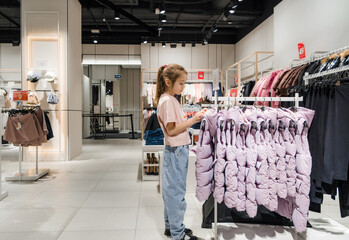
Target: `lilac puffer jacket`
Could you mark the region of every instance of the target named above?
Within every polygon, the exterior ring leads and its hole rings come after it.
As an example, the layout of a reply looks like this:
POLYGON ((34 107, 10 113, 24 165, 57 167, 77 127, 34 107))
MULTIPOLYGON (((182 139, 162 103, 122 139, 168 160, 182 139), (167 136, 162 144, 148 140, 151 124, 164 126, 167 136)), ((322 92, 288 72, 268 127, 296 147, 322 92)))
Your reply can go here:
POLYGON ((257 110, 254 108, 248 108, 244 113, 246 117, 249 122, 247 125, 248 130, 246 138, 246 155, 247 159, 246 164, 246 205, 246 211, 248 215, 252 218, 256 216, 258 208, 256 198, 256 166, 257 162, 258 152, 256 141, 257 127, 257 110))
POLYGON ((256 169, 256 188, 257 186, 256 195, 257 203, 267 207, 269 203, 269 173, 268 156, 268 152, 266 134, 267 130, 266 119, 266 115, 264 111, 260 110, 258 112, 256 126, 257 130, 256 135, 256 140, 258 156, 257 160, 256 169))
POLYGON ((278 113, 277 118, 278 120, 276 128, 277 127, 274 137, 276 151, 277 157, 276 167, 277 171, 276 173, 277 187, 277 194, 279 198, 281 198, 285 199, 287 196, 287 188, 286 181, 287 183, 286 166, 286 159, 285 161, 286 153, 286 149, 284 137, 283 132, 284 132, 286 128, 285 121, 286 116, 285 116, 284 112, 279 110, 278 113))
POLYGON ((213 147, 212 143, 213 141, 213 137, 216 133, 216 109, 210 109, 204 114, 199 135, 199 141, 197 146, 191 150, 196 154, 197 158, 195 163, 196 167, 196 177, 197 183, 196 192, 196 196, 199 201, 203 201, 207 200, 211 193, 213 188, 213 147))
POLYGON ((286 113, 287 113, 286 122, 286 130, 284 131, 284 135, 286 150, 286 163, 287 185, 287 193, 288 197, 295 197, 296 193, 296 158, 295 160, 297 147, 295 140, 295 135, 297 118, 296 117, 292 111, 285 109, 286 113))
POLYGON ((267 125, 268 129, 265 131, 266 137, 266 143, 268 155, 267 159, 268 159, 269 170, 268 175, 269 176, 268 183, 269 201, 267 206, 266 206, 269 210, 274 211, 276 211, 278 207, 277 186, 276 175, 276 165, 277 159, 276 148, 274 139, 277 125, 277 109, 269 108, 268 107, 265 111, 267 125))
POLYGON ((312 165, 312 158, 309 149, 309 145, 307 136, 309 128, 313 119, 315 111, 304 108, 299 108, 296 114, 297 118, 296 125, 297 123, 297 128, 295 137, 295 141, 297 146, 296 163, 296 170, 297 174, 296 179, 296 194, 294 208, 292 215, 292 219, 295 226, 297 232, 302 232, 306 230, 307 219, 310 200, 309 201, 310 181, 310 176, 312 165))
POLYGON ((225 171, 225 177, 226 191, 224 196, 224 200, 225 204, 228 208, 237 208, 238 190, 238 182, 237 177, 238 167, 236 159, 236 135, 239 128, 239 117, 240 113, 238 107, 235 107, 228 110, 226 117, 226 144, 227 142, 226 151, 226 157, 227 163, 225 171))
POLYGON ((216 155, 216 159, 214 162, 214 191, 213 195, 219 204, 220 203, 224 200, 225 184, 225 178, 224 173, 226 165, 226 159, 225 161, 226 151, 226 136, 225 131, 226 119, 226 115, 227 111, 228 110, 224 109, 217 114, 217 134, 216 155))
POLYGON ((238 192, 237 205, 236 209, 239 211, 245 211, 246 209, 246 187, 245 183, 246 171, 247 151, 246 153, 246 136, 248 132, 249 128, 248 122, 246 118, 241 110, 240 110, 239 127, 236 140, 236 157, 238 168, 237 178, 238 180, 238 192))

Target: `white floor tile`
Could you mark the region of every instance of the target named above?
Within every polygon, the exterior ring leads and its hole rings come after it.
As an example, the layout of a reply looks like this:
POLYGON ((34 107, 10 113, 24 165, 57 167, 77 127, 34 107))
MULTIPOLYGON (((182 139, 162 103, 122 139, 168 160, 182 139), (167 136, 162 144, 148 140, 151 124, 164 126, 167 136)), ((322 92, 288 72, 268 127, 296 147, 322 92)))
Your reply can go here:
POLYGON ((151 191, 142 191, 140 195, 140 206, 143 207, 163 207, 164 205, 162 195, 159 193, 151 191))
POLYGON ((136 225, 137 215, 138 208, 83 208, 79 210, 79 211, 71 221, 65 230, 68 231, 77 231, 94 230, 98 231, 107 230, 134 230, 136 225))
POLYGON ((0 201, 0 208, 8 208, 6 209, 13 208, 21 208, 25 207, 28 203, 30 201, 37 196, 38 193, 34 192, 14 192, 10 191, 7 197, 0 201))
POLYGON ((162 233, 164 233, 164 229, 137 229, 136 231, 135 240, 170 240, 170 238, 169 238, 162 233))
POLYGON ((141 207, 139 208, 137 224, 137 229, 164 229, 164 208, 162 207, 141 207))
POLYGON ((109 172, 105 173, 103 177, 102 176, 102 181, 109 180, 109 181, 116 180, 138 180, 138 172, 136 171, 133 171, 129 172, 109 172))
POLYGON ((88 197, 83 206, 85 208, 97 207, 110 208, 134 207, 138 207, 139 203, 139 199, 140 193, 139 191, 126 191, 122 192, 92 192, 90 196, 88 197))
POLYGON ((136 231, 128 231, 122 230, 124 231, 87 231, 73 232, 69 232, 65 231, 59 236, 58 240, 95 240, 99 239, 104 240, 114 240, 118 239, 123 240, 134 240, 135 232, 136 231))
POLYGON ((56 232, 29 232, 13 233, 15 232, 9 233, 8 232, 2 233, 0 231, 0 239, 9 240, 49 240, 53 240, 57 239, 58 233, 56 232))
POLYGON ((103 180, 105 181, 100 181, 94 190, 96 192, 107 192, 126 191, 140 191, 142 184, 141 182, 137 182, 136 180, 111 180, 113 181, 107 180, 103 180))
POLYGON ((63 180, 65 181, 59 181, 51 182, 46 190, 46 191, 53 192, 91 192, 96 186, 99 181, 97 180, 89 180, 73 181, 69 181, 63 180))
POLYGON ((70 220, 77 210, 73 208, 65 208, 63 209, 21 209, 14 214, 7 218, 6 221, 2 221, 0 225, 0 232, 39 232, 43 231, 56 232, 60 231, 70 220))
POLYGON ((90 192, 68 192, 70 193, 64 192, 46 191, 41 193, 40 193, 35 197, 31 200, 27 202, 28 203, 24 206, 27 208, 77 208, 81 207, 84 202, 87 198, 89 196, 90 192))

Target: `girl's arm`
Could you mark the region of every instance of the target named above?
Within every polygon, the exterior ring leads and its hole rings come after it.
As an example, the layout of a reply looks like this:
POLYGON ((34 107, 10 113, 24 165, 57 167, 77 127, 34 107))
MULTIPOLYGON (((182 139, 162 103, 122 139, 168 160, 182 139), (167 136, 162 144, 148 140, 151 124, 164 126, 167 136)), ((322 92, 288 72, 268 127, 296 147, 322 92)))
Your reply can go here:
POLYGON ((196 113, 193 117, 187 120, 183 123, 179 123, 171 122, 167 124, 166 129, 168 135, 172 137, 173 136, 175 136, 187 130, 187 128, 188 128, 201 120, 204 113, 205 112, 199 111, 201 112, 196 113))

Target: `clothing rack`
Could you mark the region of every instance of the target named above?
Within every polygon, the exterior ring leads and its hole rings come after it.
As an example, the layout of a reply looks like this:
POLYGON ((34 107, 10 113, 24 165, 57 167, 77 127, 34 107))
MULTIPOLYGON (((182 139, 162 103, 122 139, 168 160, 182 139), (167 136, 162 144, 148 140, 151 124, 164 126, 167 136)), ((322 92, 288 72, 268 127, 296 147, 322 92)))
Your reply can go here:
POLYGON ((339 48, 335 50, 331 51, 324 52, 318 51, 320 52, 314 52, 314 54, 312 54, 312 61, 315 61, 320 60, 327 57, 331 56, 332 54, 336 54, 346 50, 349 49, 349 46, 344 46, 346 47, 339 48), (315 54, 319 54, 319 55, 315 57, 315 54))
POLYGON ((326 76, 333 74, 340 73, 340 72, 349 71, 349 65, 345 66, 332 69, 322 72, 308 75, 303 78, 305 80, 305 84, 307 85, 309 81, 309 80, 321 77, 326 76))
MULTIPOLYGON (((29 169, 25 171, 22 171, 23 152, 23 148, 20 143, 19 146, 19 171, 17 175, 16 172, 13 176, 9 176, 5 177, 5 180, 10 181, 35 181, 42 177, 46 175, 50 172, 50 169, 39 169, 38 164, 38 146, 36 146, 36 168, 34 169, 29 169)), ((22 109, 4 109, 0 112, 4 113, 8 113, 12 111, 21 112, 26 112, 29 110, 36 110, 34 109, 39 108, 41 107, 37 105, 35 106, 24 105, 23 104, 22 109)))
MULTIPOLYGON (((218 104, 216 103, 219 101, 227 101, 231 102, 242 101, 268 101, 268 102, 272 101, 291 102, 289 101, 295 102, 295 107, 299 107, 299 102, 303 101, 303 97, 299 97, 299 93, 295 93, 295 97, 265 97, 267 98, 259 97, 217 97, 217 94, 215 94, 215 104, 211 105, 217 108, 218 104)), ((217 201, 218 200, 214 199, 214 240, 218 240, 218 231, 217 227, 218 219, 218 214, 217 210, 218 208, 217 201)), ((214 154, 214 162, 216 159, 216 152, 214 154)), ((215 149, 216 150, 216 146, 215 149)))

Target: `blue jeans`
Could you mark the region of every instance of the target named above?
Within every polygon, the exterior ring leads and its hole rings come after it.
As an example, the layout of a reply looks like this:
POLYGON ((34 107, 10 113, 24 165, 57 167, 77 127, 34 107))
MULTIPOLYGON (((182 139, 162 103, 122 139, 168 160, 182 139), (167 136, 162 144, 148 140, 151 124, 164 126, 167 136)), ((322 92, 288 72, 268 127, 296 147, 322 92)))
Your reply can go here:
POLYGON ((174 240, 182 239, 185 234, 185 225, 183 224, 184 216, 186 209, 185 193, 186 191, 186 180, 188 167, 189 151, 189 146, 185 145, 176 147, 173 147, 166 145, 164 151, 164 155, 162 175, 162 194, 165 208, 164 209, 165 228, 170 229, 171 235, 171 239, 174 240))

